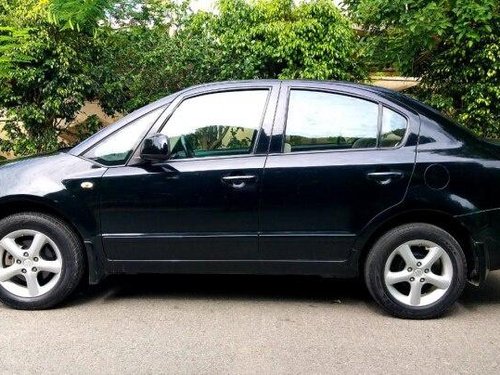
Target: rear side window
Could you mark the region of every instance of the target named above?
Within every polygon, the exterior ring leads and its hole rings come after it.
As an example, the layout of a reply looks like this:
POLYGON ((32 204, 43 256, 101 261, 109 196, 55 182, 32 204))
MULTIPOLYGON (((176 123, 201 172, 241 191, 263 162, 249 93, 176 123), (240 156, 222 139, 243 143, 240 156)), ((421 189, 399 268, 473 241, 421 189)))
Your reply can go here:
POLYGON ((284 152, 292 152, 324 150, 360 149, 383 148, 391 148, 399 146, 403 141, 407 126, 406 118, 393 110, 383 107, 381 116, 379 116, 379 104, 371 101, 342 94, 297 89, 290 92, 286 127, 285 134, 284 152))
POLYGON ((344 95, 331 93, 300 90, 292 90, 290 94, 286 128, 285 151, 295 152, 300 151, 346 149, 357 148, 375 148, 377 143, 378 125, 378 104, 370 101, 344 95))
POLYGON ((382 148, 391 147, 395 147, 399 146, 402 142, 404 138, 407 126, 407 121, 405 117, 398 113, 383 106, 382 122, 382 126, 379 143, 379 147, 384 147, 382 148))

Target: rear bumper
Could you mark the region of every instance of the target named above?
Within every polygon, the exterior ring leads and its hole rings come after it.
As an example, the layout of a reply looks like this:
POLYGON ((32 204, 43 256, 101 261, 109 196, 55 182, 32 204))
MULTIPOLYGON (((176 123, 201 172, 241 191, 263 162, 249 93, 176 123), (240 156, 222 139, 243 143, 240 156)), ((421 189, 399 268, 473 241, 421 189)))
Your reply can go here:
POLYGON ((489 271, 500 269, 500 208, 498 209, 486 210, 464 215, 460 215, 456 217, 468 230, 471 236, 476 266, 474 278, 478 278, 479 283, 483 281, 489 271))

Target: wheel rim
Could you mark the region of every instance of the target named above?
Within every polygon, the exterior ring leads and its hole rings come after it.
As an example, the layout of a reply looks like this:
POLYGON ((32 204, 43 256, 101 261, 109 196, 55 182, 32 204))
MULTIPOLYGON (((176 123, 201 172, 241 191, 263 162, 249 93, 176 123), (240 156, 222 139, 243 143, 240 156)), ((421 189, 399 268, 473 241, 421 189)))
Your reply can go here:
POLYGON ((9 292, 17 296, 31 298, 40 296, 52 290, 60 279, 63 265, 61 253, 57 245, 47 235, 35 230, 24 229, 9 233, 0 240, 0 286, 9 292))
POLYGON ((398 247, 391 253, 386 262, 384 272, 384 281, 387 289, 391 296, 401 303, 409 306, 416 307, 428 306, 440 300, 446 293, 450 287, 453 277, 453 266, 450 257, 444 249, 435 243, 427 240, 413 240, 404 243, 398 247))

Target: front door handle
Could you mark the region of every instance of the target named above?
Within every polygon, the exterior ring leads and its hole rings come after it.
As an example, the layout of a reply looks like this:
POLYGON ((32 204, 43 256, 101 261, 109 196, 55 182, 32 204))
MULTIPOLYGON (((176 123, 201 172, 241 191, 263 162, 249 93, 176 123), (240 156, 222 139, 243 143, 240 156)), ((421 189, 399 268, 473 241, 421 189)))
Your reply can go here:
POLYGON ((367 174, 368 179, 375 180, 378 184, 382 185, 386 185, 390 183, 394 180, 396 180, 401 179, 404 175, 404 173, 400 171, 386 171, 382 172, 371 172, 367 174))
POLYGON ((243 188, 246 184, 248 182, 253 182, 257 180, 257 176, 253 175, 230 175, 228 176, 223 176, 222 179, 223 182, 228 184, 235 188, 243 188))

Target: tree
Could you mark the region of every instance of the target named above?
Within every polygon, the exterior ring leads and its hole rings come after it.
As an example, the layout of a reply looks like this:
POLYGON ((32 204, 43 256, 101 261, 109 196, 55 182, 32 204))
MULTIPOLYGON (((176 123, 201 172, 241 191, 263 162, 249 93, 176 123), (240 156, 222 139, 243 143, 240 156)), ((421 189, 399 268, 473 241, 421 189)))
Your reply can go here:
MULTIPOLYGON (((80 31, 91 31, 97 29, 99 21, 103 20, 106 16, 108 11, 112 9, 118 1, 108 0, 53 0, 51 1, 46 1, 48 19, 52 24, 56 24, 64 29, 68 29, 80 31)), ((131 3, 131 0, 122 1, 123 5, 131 3)))
POLYGON ((9 120, 3 129, 9 137, 0 141, 1 151, 13 151, 19 155, 49 151, 57 148, 59 143, 58 136, 62 129, 64 123, 71 120, 87 98, 93 97, 96 87, 92 68, 96 53, 93 35, 68 29, 63 30, 49 21, 47 1, 41 0, 15 0, 2 3, 4 11, 1 17, 2 23, 6 29, 11 30, 8 36, 13 42, 4 45, 4 60, 0 69, 0 108, 5 109, 9 120))
POLYGON ((431 1, 409 0, 345 0, 348 10, 358 23, 362 25, 367 33, 364 43, 365 59, 370 62, 372 69, 379 69, 389 66, 396 67, 404 75, 421 77, 421 83, 413 93, 421 99, 438 108, 481 136, 496 138, 500 138, 500 108, 498 104, 500 97, 499 70, 500 66, 500 44, 499 3, 495 0, 439 0, 431 1))
POLYGON ((357 41, 353 26, 331 0, 314 0, 307 2, 296 3, 292 0, 259 0, 252 2, 241 0, 221 0, 218 4, 219 14, 213 16, 212 25, 208 28, 219 46, 219 50, 225 63, 221 68, 220 76, 225 79, 258 78, 295 78, 357 80, 362 79, 365 73, 357 57, 357 41))
POLYGON ((120 8, 120 16, 111 11, 113 28, 104 41, 106 57, 102 59, 101 82, 105 82, 100 93, 100 100, 109 111, 116 110, 130 111, 153 100, 194 84, 221 80, 267 78, 297 78, 359 80, 366 76, 363 67, 358 61, 356 36, 351 23, 340 12, 331 0, 317 0, 296 4, 290 0, 260 0, 249 3, 243 0, 221 0, 217 5, 217 13, 198 12, 192 13, 186 3, 178 5, 169 2, 155 1, 145 1, 139 6, 120 8), (126 24, 120 23, 119 19, 127 20, 126 24))
MULTIPOLYGON (((366 76, 363 66, 357 62, 357 40, 352 25, 330 0, 317 0, 296 4, 291 0, 259 0, 249 3, 242 0, 220 0, 217 13, 191 12, 189 3, 164 0, 0 0, 1 7, 0 50, 4 54, 0 58, 0 108, 6 109, 10 120, 4 128, 9 137, 0 143, 1 149, 21 155, 53 150, 59 146, 59 135, 67 122, 72 120, 85 100, 98 100, 107 113, 128 112, 161 97, 198 83, 229 79, 274 78, 301 78, 357 80, 366 76)), ((91 119, 87 124, 92 131, 100 125, 91 119)))
POLYGON ((217 71, 221 63, 218 52, 214 48, 214 43, 206 32, 205 16, 201 14, 193 14, 186 3, 180 4, 162 1, 143 1, 140 6, 129 7, 125 9, 121 7, 110 13, 109 23, 98 31, 103 53, 99 59, 98 79, 101 83, 98 98, 107 112, 120 111, 129 112, 157 99, 195 84, 217 80, 217 71))

